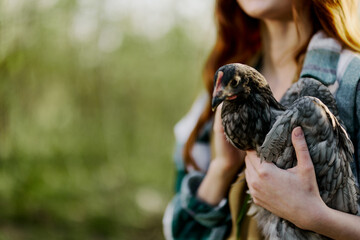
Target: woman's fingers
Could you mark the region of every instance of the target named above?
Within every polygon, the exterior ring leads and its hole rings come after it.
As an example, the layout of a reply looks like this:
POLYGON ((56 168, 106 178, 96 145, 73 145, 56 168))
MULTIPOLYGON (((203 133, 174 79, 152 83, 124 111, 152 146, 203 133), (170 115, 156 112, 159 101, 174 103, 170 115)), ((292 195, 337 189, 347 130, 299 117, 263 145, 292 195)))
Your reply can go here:
POLYGON ((313 171, 314 167, 311 159, 306 141, 302 130, 301 127, 296 127, 292 132, 292 142, 295 149, 297 159, 298 163, 297 162, 297 167, 300 171, 304 171, 308 172, 309 171, 313 171))

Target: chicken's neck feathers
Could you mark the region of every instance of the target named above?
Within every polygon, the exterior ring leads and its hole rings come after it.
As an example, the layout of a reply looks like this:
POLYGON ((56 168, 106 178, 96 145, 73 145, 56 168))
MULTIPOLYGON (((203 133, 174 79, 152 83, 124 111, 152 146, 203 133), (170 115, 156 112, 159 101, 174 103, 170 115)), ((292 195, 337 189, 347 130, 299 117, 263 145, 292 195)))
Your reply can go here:
POLYGON ((260 93, 253 92, 246 100, 239 100, 240 98, 236 101, 225 101, 222 111, 222 116, 224 128, 228 138, 231 140, 234 145, 243 150, 248 150, 250 149, 257 150, 264 140, 266 135, 277 118, 285 109, 285 108, 276 101, 272 94, 260 93), (237 131, 237 135, 232 134, 237 131))

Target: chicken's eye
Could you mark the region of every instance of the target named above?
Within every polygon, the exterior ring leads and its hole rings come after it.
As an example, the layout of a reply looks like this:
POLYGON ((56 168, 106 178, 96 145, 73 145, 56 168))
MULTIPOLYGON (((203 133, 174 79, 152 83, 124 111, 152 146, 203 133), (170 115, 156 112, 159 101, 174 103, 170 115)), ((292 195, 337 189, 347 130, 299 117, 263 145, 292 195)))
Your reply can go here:
POLYGON ((238 81, 234 79, 233 78, 230 82, 230 86, 232 87, 236 87, 238 85, 238 81))

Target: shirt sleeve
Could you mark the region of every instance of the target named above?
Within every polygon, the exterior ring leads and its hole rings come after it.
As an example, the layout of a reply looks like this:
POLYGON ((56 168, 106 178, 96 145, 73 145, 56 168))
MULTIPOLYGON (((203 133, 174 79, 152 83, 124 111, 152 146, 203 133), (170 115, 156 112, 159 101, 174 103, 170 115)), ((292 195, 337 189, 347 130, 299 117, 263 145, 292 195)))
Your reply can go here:
POLYGON ((217 206, 212 206, 202 201, 196 197, 196 193, 199 186, 204 177, 204 174, 199 172, 194 171, 187 174, 183 179, 180 192, 173 199, 171 208, 167 207, 172 211, 171 227, 172 239, 223 239, 230 229, 231 221, 227 198, 222 200, 217 206))

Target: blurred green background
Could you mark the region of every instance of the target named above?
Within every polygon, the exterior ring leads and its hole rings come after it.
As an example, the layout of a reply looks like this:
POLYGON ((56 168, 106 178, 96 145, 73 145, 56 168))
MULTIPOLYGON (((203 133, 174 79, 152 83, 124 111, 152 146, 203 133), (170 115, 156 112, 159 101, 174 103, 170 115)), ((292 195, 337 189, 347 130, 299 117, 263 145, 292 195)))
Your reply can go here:
POLYGON ((163 239, 161 220, 164 209, 172 196, 175 173, 172 155, 174 142, 173 126, 186 112, 202 87, 201 69, 213 41, 212 8, 213 1, 136 0, 0 0, 0 239, 163 239))

